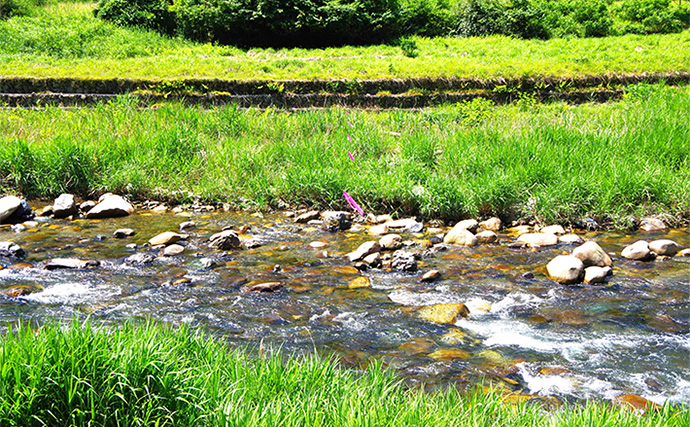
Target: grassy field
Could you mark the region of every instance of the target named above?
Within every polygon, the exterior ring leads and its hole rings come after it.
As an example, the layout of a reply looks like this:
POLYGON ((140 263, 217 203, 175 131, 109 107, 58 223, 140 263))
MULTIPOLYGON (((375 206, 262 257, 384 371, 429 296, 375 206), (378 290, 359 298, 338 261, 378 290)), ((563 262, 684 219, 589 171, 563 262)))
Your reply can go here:
POLYGON ((666 408, 641 416, 630 411, 599 403, 547 411, 540 405, 526 404, 524 399, 504 397, 493 392, 462 395, 451 388, 445 392, 427 393, 403 387, 390 372, 374 361, 363 371, 339 369, 336 362, 314 356, 285 357, 273 352, 258 354, 242 349, 229 350, 227 346, 209 336, 184 329, 174 330, 150 324, 126 324, 116 329, 101 329, 75 322, 68 328, 50 325, 35 329, 23 326, 0 337, 0 423, 4 426, 250 426, 495 426, 687 426, 690 418, 687 408, 666 408))
POLYGON ((389 45, 319 49, 261 49, 241 50, 236 48, 193 43, 179 39, 170 39, 151 32, 121 28, 93 18, 93 3, 59 3, 48 7, 36 16, 15 18, 0 22, 0 77, 65 77, 87 79, 125 78, 140 79, 170 79, 210 78, 239 80, 346 79, 377 79, 426 77, 449 78, 468 78, 573 77, 593 75, 686 72, 690 71, 690 31, 666 35, 635 36, 583 39, 521 40, 498 36, 483 38, 412 38, 419 56, 413 58, 406 56, 400 47, 389 45))
POLYGON ((362 111, 339 108, 316 111, 243 110, 232 106, 205 109, 170 103, 143 110, 126 98, 111 104, 75 109, 5 110, 0 112, 0 182, 3 191, 18 191, 29 197, 52 197, 67 191, 85 195, 111 191, 183 202, 196 197, 209 201, 229 202, 237 207, 252 209, 291 205, 314 206, 320 208, 348 208, 341 192, 346 189, 368 212, 410 214, 449 219, 495 214, 523 216, 545 222, 574 220, 586 216, 612 221, 616 227, 631 226, 633 217, 661 213, 670 224, 678 224, 690 217, 690 121, 690 88, 641 85, 631 87, 621 103, 573 105, 560 103, 538 104, 527 96, 514 105, 496 106, 483 100, 420 111, 362 111))

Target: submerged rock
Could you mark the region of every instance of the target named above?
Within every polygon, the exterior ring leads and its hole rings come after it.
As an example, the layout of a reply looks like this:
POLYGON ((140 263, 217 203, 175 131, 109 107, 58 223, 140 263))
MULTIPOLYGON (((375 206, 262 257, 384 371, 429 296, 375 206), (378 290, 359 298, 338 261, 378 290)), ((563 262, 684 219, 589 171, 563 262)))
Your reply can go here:
POLYGON ((621 256, 629 260, 646 261, 652 260, 657 256, 650 250, 648 241, 640 240, 630 245, 623 249, 621 256))
POLYGON ((561 255, 556 257, 547 264, 547 271, 550 278, 562 284, 573 284, 581 282, 584 274, 584 263, 579 259, 570 255, 561 255))
POLYGON ((18 245, 13 242, 0 242, 0 256, 4 257, 13 258, 23 258, 25 255, 25 251, 18 245))
POLYGON ((365 288, 371 287, 371 282, 369 278, 364 276, 360 276, 350 281, 348 285, 348 288, 352 289, 365 288))
POLYGON ((657 255, 664 256, 673 256, 681 250, 681 246, 676 243, 675 241, 667 239, 659 239, 661 240, 656 240, 649 243, 649 249, 657 255))
POLYGON ((79 208, 76 203, 74 195, 68 194, 62 194, 57 198, 55 199, 52 207, 54 218, 65 218, 72 215, 79 213, 79 208))
POLYGON ((110 193, 104 195, 98 200, 100 202, 86 212, 86 218, 91 219, 98 219, 120 217, 129 215, 133 213, 134 209, 131 204, 124 200, 121 196, 110 193))
POLYGON ((241 247, 241 242, 238 235, 235 231, 230 230, 226 230, 215 234, 210 237, 209 247, 210 247, 222 250, 228 250, 237 249, 241 247))
POLYGON ((167 246, 181 240, 188 238, 189 236, 185 234, 180 234, 173 232, 164 232, 160 234, 151 238, 148 242, 151 246, 156 246, 163 245, 167 246))
POLYGON ((60 258, 58 259, 54 259, 47 261, 44 267, 46 270, 65 269, 89 269, 97 267, 100 265, 100 262, 96 260, 82 260, 75 258, 60 258))
POLYGON ((446 324, 454 324, 459 316, 464 317, 469 317, 470 312, 464 303, 449 303, 447 304, 437 304, 424 307, 420 309, 418 313, 422 319, 435 323, 446 324))
POLYGON ((591 266, 595 266, 604 267, 613 265, 610 256, 595 242, 589 241, 574 249, 572 255, 581 260, 586 267, 591 266))

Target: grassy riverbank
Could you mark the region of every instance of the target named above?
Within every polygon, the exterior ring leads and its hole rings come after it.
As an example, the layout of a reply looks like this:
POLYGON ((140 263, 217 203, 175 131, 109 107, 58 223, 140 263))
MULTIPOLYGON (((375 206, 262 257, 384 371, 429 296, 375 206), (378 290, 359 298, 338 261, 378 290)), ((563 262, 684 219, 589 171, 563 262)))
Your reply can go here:
POLYGON ((362 372, 342 369, 334 362, 313 356, 286 358, 274 353, 263 357, 252 357, 247 350, 230 350, 220 342, 202 334, 183 329, 176 331, 150 324, 135 326, 131 323, 109 331, 75 323, 65 329, 52 324, 35 330, 24 326, 0 338, 0 422, 5 426, 51 425, 56 426, 116 425, 123 426, 276 426, 424 426, 491 425, 514 426, 686 426, 690 415, 686 409, 669 407, 640 416, 630 411, 598 403, 584 407, 572 406, 546 411, 539 405, 524 403, 524 399, 507 399, 497 394, 462 395, 452 389, 438 393, 426 393, 403 387, 392 374, 374 362, 362 372), (521 401, 516 406, 507 401, 521 401))
POLYGON ((212 78, 238 80, 346 79, 351 80, 428 77, 445 78, 467 78, 574 77, 597 75, 684 72, 690 71, 690 32, 664 35, 631 35, 616 37, 580 39, 522 40, 499 36, 480 38, 410 38, 416 48, 416 57, 408 57, 399 46, 387 45, 317 49, 241 49, 197 43, 164 37, 153 32, 122 28, 94 18, 92 12, 94 5, 87 3, 59 3, 47 7, 35 16, 13 18, 0 22, 0 77, 65 77, 89 79, 123 78, 175 80, 195 78, 212 78))
POLYGON ((356 111, 340 108, 316 111, 241 110, 233 106, 209 109, 172 104, 141 110, 124 98, 118 103, 78 109, 4 110, 0 114, 0 185, 3 191, 18 191, 29 197, 53 197, 64 191, 85 195, 109 191, 182 202, 197 197, 207 201, 228 202, 239 208, 264 208, 288 204, 345 209, 344 189, 368 211, 421 215, 451 219, 488 214, 516 214, 544 221, 566 221, 588 216, 613 220, 617 226, 629 225, 631 218, 647 214, 663 214, 670 223, 687 220, 690 209, 690 126, 685 113, 690 110, 690 87, 634 86, 622 102, 573 106, 560 103, 539 105, 526 98, 514 105, 496 106, 482 100, 424 111, 356 111))

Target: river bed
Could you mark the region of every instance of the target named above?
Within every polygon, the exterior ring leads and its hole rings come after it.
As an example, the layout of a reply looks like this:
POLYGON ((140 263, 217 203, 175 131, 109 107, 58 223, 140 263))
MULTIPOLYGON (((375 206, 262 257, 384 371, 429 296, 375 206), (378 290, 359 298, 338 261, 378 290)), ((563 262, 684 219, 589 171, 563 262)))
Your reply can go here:
POLYGON ((73 220, 41 219, 38 225, 16 233, 6 227, 0 228, 0 241, 14 241, 27 252, 24 268, 11 268, 12 261, 0 258, 0 290, 6 291, 0 302, 0 326, 4 330, 20 321, 39 325, 48 321, 90 317, 96 323, 113 324, 127 320, 152 318, 167 324, 200 327, 233 345, 278 348, 289 353, 316 352, 336 356, 344 366, 362 366, 377 358, 401 374, 407 383, 436 387, 451 386, 469 389, 480 383, 503 390, 555 397, 560 400, 609 399, 628 392, 657 402, 690 403, 690 256, 647 262, 628 261, 619 256, 623 247, 638 240, 671 239, 685 247, 690 246, 688 228, 653 233, 574 230, 585 239, 597 241, 612 256, 614 274, 605 285, 562 286, 546 278, 545 266, 552 258, 576 247, 564 244, 542 250, 509 248, 515 236, 500 233, 500 243, 470 247, 455 246, 430 254, 430 233, 402 234, 411 246, 407 249, 422 254, 417 272, 407 273, 376 269, 359 272, 343 256, 365 241, 379 239, 366 231, 329 233, 314 226, 297 224, 283 214, 207 212, 176 214, 141 211, 124 218, 97 220, 73 220), (144 243, 163 231, 177 231, 179 223, 190 220, 198 225, 181 244, 186 248, 183 254, 165 258, 144 243), (242 238, 261 245, 255 248, 222 252, 208 247, 208 237, 227 226, 248 227, 242 238), (430 323, 418 314, 423 305, 463 302, 470 308, 470 315, 452 324, 430 323), (46 260, 71 257, 101 261, 98 268, 82 270, 44 270, 46 260), (128 265, 123 259, 139 251, 157 256, 152 263, 140 266, 128 265), (251 285, 265 282, 280 283, 282 288, 274 292, 246 292, 251 285), (432 269, 442 271, 442 279, 431 283, 419 282, 423 273, 432 269), (114 230, 131 227, 137 234, 123 239, 113 238, 114 230), (350 283, 359 276, 370 278, 370 287, 355 287, 350 283), (8 289, 25 289, 24 295, 7 296, 8 289), (328 245, 316 250, 308 245, 316 240, 328 245))

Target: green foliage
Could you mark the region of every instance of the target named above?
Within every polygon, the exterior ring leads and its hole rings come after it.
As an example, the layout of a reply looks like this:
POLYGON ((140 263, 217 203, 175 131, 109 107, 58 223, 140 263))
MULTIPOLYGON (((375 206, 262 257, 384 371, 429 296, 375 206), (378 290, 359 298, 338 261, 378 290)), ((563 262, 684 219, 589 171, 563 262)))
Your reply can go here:
POLYGON ((683 16, 681 11, 677 16, 677 11, 682 9, 671 9, 671 0, 624 0, 614 5, 613 10, 613 15, 618 18, 617 27, 617 32, 623 34, 627 33, 642 34, 665 33, 680 32, 688 23, 681 20, 683 16))
POLYGON ((14 16, 23 16, 35 14, 36 9, 47 4, 47 0, 0 0, 0 20, 14 16))
POLYGON ((500 0, 467 0, 459 15, 458 33, 465 36, 484 36, 494 34, 502 34, 522 38, 546 38, 548 34, 544 22, 545 12, 527 0, 515 0, 510 3, 505 3, 500 0))
POLYGON ((207 110, 169 103, 156 109, 139 110, 127 97, 110 105, 66 111, 54 107, 40 111, 7 110, 0 113, 0 176, 6 178, 2 185, 31 197, 53 197, 63 192, 87 193, 104 191, 125 192, 138 197, 160 197, 179 201, 180 194, 197 194, 209 199, 267 207, 279 201, 328 209, 346 209, 341 191, 346 190, 369 211, 425 215, 451 220, 467 215, 508 214, 532 216, 546 222, 574 220, 586 215, 613 219, 654 213, 687 218, 690 207, 690 159, 689 155, 690 125, 683 114, 690 109, 690 89, 640 85, 630 88, 622 103, 575 106, 564 104, 542 105, 526 94, 515 105, 497 106, 483 99, 422 111, 361 112, 338 109, 293 112, 245 110, 230 106, 207 110), (358 161, 352 164, 345 151, 350 151, 358 161))
POLYGON ((176 28, 175 16, 171 9, 171 2, 168 0, 111 0, 100 2, 98 6, 94 11, 95 16, 105 20, 110 21, 118 25, 138 27, 158 31, 165 34, 173 34, 176 28))

